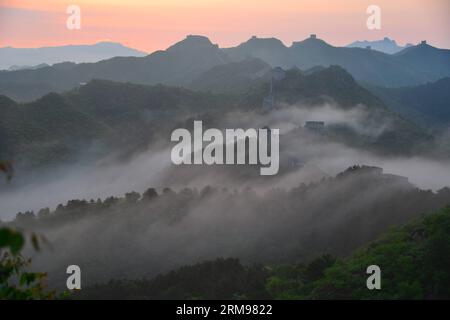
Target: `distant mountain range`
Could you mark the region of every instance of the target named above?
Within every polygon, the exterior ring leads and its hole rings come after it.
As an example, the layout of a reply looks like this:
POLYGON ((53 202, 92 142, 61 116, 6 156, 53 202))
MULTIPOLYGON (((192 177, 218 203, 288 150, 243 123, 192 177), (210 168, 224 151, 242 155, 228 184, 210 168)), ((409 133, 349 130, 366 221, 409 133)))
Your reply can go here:
POLYGON ((434 81, 450 74, 450 50, 435 48, 425 43, 407 48, 393 56, 376 50, 357 48, 335 47, 318 38, 314 34, 311 37, 302 41, 293 43, 290 47, 286 47, 282 42, 275 38, 261 39, 254 37, 236 47, 223 50, 234 60, 239 61, 246 57, 254 57, 259 58, 273 66, 279 66, 286 68, 297 67, 304 70, 317 66, 339 65, 346 69, 356 80, 388 87, 396 87, 421 84, 430 81, 434 81))
MULTIPOLYGON (((147 56, 139 57, 117 57, 93 63, 60 63, 32 70, 0 71, 0 93, 19 101, 35 99, 49 92, 62 92, 73 88, 96 78, 116 81, 146 84, 163 84, 197 88, 208 86, 213 90, 219 87, 213 88, 206 79, 211 79, 211 74, 220 74, 236 81, 235 71, 227 74, 226 68, 233 68, 246 79, 254 79, 259 77, 263 64, 273 67, 278 66, 287 69, 295 67, 305 70, 320 66, 339 65, 346 69, 356 80, 379 86, 394 87, 417 85, 436 80, 450 75, 450 50, 435 48, 425 43, 407 48, 393 55, 387 54, 374 50, 358 48, 335 47, 313 36, 303 41, 293 43, 291 47, 287 47, 279 40, 274 38, 262 39, 254 37, 236 47, 223 49, 214 44, 206 37, 192 35, 165 50, 157 51, 147 56), (252 57, 262 61, 251 66, 247 65, 252 57), (244 69, 244 64, 251 69, 244 69)), ((238 82, 244 81, 241 76, 238 82)), ((231 82, 229 88, 234 87, 231 82)))
POLYGON ((62 62, 73 62, 77 63, 84 62, 95 62, 117 56, 145 56, 147 53, 130 48, 114 42, 100 42, 90 45, 73 45, 33 48, 20 48, 6 47, 0 48, 0 70, 3 69, 15 70, 20 69, 31 69, 43 64, 49 65, 62 62))
POLYGON ((390 38, 386 37, 385 38, 381 40, 369 41, 365 40, 361 41, 355 41, 345 47, 355 48, 353 47, 361 48, 365 48, 369 47, 374 50, 380 51, 389 54, 393 54, 401 51, 402 50, 411 46, 413 46, 413 44, 408 43, 403 47, 398 45, 395 40, 391 40, 390 38))
POLYGON ((10 72, 0 72, 0 94, 4 94, 19 101, 35 99, 49 92, 62 92, 74 88, 95 78, 124 82, 131 82, 141 84, 155 84, 160 83, 181 86, 188 84, 204 72, 215 66, 227 63, 231 61, 224 52, 210 42, 208 38, 200 36, 188 36, 188 37, 163 51, 157 51, 145 57, 116 57, 94 63, 61 63, 35 70, 22 70, 10 72))
POLYGON ((7 71, 13 71, 24 70, 28 69, 31 70, 35 70, 41 68, 51 66, 48 64, 44 63, 33 66, 23 65, 19 66, 17 65, 13 65, 7 69, 9 70, 7 71))

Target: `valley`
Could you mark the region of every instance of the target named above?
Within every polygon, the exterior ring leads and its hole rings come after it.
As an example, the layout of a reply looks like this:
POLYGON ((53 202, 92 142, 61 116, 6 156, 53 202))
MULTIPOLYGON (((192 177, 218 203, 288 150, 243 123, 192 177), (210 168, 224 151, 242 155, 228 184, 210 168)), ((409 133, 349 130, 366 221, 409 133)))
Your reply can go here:
MULTIPOLYGON (((447 221, 450 192, 449 100, 450 52, 421 42, 389 54, 367 48, 335 47, 314 36, 287 46, 277 39, 254 37, 235 47, 221 48, 203 36, 189 35, 183 40, 149 55, 130 57, 118 56, 94 62, 62 62, 36 68, 0 71, 0 171, 7 177, 0 179, 0 226, 34 235, 45 235, 46 240, 40 252, 30 242, 23 246, 23 254, 32 258, 32 271, 46 270, 49 286, 59 292, 64 289, 67 265, 77 265, 82 269, 84 289, 72 298, 126 297, 141 298, 299 299, 332 298, 379 297, 385 298, 426 296, 447 297, 448 292, 435 278, 431 289, 422 278, 414 282, 414 263, 396 272, 388 257, 391 251, 407 261, 417 250, 429 250, 438 256, 448 243, 446 226, 435 221, 447 221), (351 272, 381 261, 403 282, 381 294, 361 293, 353 280, 343 290, 330 274, 361 280, 351 272), (387 235, 388 247, 379 243, 387 235)), ((421 265, 443 271, 440 260, 420 253, 421 265)))

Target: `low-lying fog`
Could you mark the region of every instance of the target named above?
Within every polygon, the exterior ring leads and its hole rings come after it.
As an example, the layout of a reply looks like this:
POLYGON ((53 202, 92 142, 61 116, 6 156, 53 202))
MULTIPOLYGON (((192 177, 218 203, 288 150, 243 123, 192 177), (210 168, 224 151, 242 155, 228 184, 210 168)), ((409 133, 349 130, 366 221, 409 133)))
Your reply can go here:
MULTIPOLYGON (((73 199, 95 199, 110 196, 120 196, 129 191, 143 192, 149 187, 162 188, 168 186, 175 189, 185 186, 225 185, 233 187, 242 187, 248 184, 255 186, 253 181, 235 181, 233 176, 223 172, 218 168, 204 175, 199 174, 193 166, 175 174, 170 158, 169 137, 165 147, 154 147, 125 162, 105 160, 70 167, 64 166, 43 172, 30 173, 25 176, 19 174, 15 176, 11 183, 3 187, 0 196, 0 220, 10 220, 18 211, 37 210, 44 207, 54 208, 58 204, 73 199)), ((408 177, 410 182, 423 189, 437 190, 445 186, 450 186, 450 159, 442 160, 424 157, 382 157, 337 143, 318 143, 301 134, 281 141, 280 147, 283 151, 280 155, 280 162, 286 154, 302 159, 303 165, 273 179, 257 179, 258 187, 277 187, 288 188, 319 179, 325 175, 333 176, 352 165, 361 164, 383 167, 385 173, 390 173, 408 177)), ((289 107, 266 114, 242 113, 231 113, 223 117, 222 124, 224 128, 244 128, 268 126, 272 128, 280 128, 281 135, 287 135, 304 124, 307 120, 318 120, 325 121, 326 125, 335 124, 346 124, 362 134, 377 136, 391 123, 377 123, 371 120, 366 109, 361 106, 346 110, 342 110, 329 105, 318 108, 289 107)))

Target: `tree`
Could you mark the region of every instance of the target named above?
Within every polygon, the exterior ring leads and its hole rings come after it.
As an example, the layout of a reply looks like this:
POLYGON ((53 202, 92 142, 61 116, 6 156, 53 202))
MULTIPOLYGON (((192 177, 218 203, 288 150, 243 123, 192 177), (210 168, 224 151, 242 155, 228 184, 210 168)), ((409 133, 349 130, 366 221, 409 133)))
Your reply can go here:
MULTIPOLYGON (((17 299, 21 300, 40 299, 55 299, 55 291, 47 291, 45 286, 46 274, 42 273, 24 271, 31 263, 31 259, 25 259, 20 253, 25 243, 25 237, 21 232, 7 227, 0 227, 0 300, 8 300, 17 299)), ((12 178, 13 171, 12 166, 9 162, 0 161, 0 170, 6 173, 8 181, 12 178)), ((30 238, 31 243, 35 250, 39 250, 39 240, 37 235, 33 233, 30 238)), ((21 217, 30 218, 35 217, 33 212, 27 212, 21 217)), ((49 208, 40 212, 42 217, 45 213, 49 212, 49 208)))
MULTIPOLYGON (((25 243, 25 238, 21 232, 8 228, 4 227, 0 229, 0 300, 5 299, 10 300, 55 299, 55 291, 46 291, 45 281, 46 277, 46 273, 30 272, 24 270, 29 266, 32 260, 26 259, 19 254, 25 243)), ((31 234, 31 242, 35 250, 39 250, 39 241, 37 235, 31 234)))
POLYGON ((136 203, 139 199, 141 197, 140 194, 134 191, 130 192, 125 194, 125 198, 127 203, 136 203))
POLYGON ((151 200, 157 197, 158 195, 155 189, 153 188, 148 188, 143 194, 143 200, 151 200))

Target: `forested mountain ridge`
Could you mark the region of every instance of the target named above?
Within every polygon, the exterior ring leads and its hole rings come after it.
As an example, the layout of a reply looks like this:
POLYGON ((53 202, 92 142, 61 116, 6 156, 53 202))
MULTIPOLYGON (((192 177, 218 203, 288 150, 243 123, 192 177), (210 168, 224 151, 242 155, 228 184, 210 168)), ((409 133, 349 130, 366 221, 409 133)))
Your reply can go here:
POLYGON ((236 259, 219 259, 182 267, 151 279, 118 279, 102 284, 92 285, 75 295, 73 299, 235 299, 393 299, 450 299, 450 262, 446 254, 450 245, 450 207, 446 207, 427 216, 413 221, 403 226, 398 226, 356 251, 347 258, 341 259, 325 254, 306 263, 271 265, 265 267, 261 265, 243 265, 236 259), (366 269, 369 264, 379 265, 382 273, 381 282, 382 290, 368 290, 365 286, 367 276, 366 269))
POLYGON ((449 204, 450 189, 446 188, 433 192, 416 188, 402 177, 382 173, 379 168, 354 166, 334 177, 308 184, 301 184, 289 190, 273 189, 262 193, 256 189, 227 189, 220 186, 208 186, 202 189, 190 188, 175 190, 167 188, 162 191, 150 188, 141 194, 129 191, 124 197, 110 197, 96 200, 80 199, 61 204, 54 210, 44 208, 38 212, 21 212, 9 226, 25 229, 40 234, 45 234, 54 250, 42 252, 34 258, 34 267, 49 271, 49 280, 53 283, 61 283, 60 265, 66 266, 69 261, 77 261, 84 271, 84 283, 89 284, 108 281, 112 278, 119 279, 126 265, 128 279, 150 277, 178 266, 216 257, 236 257, 247 263, 275 264, 304 262, 309 260, 319 253, 328 253, 341 257, 349 254, 358 247, 376 238, 391 226, 405 223, 424 214, 449 204), (201 225, 201 232, 187 226, 201 225), (189 243, 189 251, 178 243, 189 243), (95 241, 100 235, 103 241, 95 241), (390 211, 395 207, 395 215, 390 211))
POLYGON ((93 79, 101 79, 144 84, 154 84, 163 83, 167 85, 178 85, 187 84, 203 72, 217 65, 227 63, 227 57, 219 48, 211 43, 206 37, 196 36, 188 36, 188 37, 164 51, 157 51, 145 57, 116 57, 94 63, 61 63, 35 70, 0 71, 0 93, 4 94, 18 100, 27 100, 39 97, 51 91, 61 92, 69 90, 93 79))
MULTIPOLYGON (((302 72, 297 69, 288 70, 281 80, 272 82, 276 107, 282 109, 288 106, 308 106, 312 109, 325 105, 333 105, 339 110, 347 110, 365 112, 367 116, 357 119, 349 119, 350 122, 357 123, 363 126, 380 128, 387 125, 381 132, 373 137, 373 133, 362 134, 341 126, 328 125, 328 133, 332 138, 342 137, 342 142, 382 153, 401 154, 420 153, 433 145, 433 137, 417 125, 392 112, 385 103, 371 92, 359 85, 347 71, 338 66, 331 66, 327 68, 318 68, 310 72, 302 72)), ((252 87, 244 96, 240 105, 260 110, 260 102, 270 89, 270 83, 266 82, 261 85, 252 87)))
POLYGON ((61 63, 33 70, 0 71, 0 93, 21 101, 34 99, 52 91, 63 92, 95 78, 126 82, 149 84, 160 83, 188 87, 206 72, 217 66, 233 62, 240 62, 248 58, 259 58, 273 67, 309 69, 316 66, 339 65, 349 71, 356 80, 382 86, 394 87, 420 84, 450 75, 450 50, 440 49, 424 44, 410 47, 394 55, 389 55, 381 52, 359 48, 334 47, 321 40, 314 37, 294 43, 288 48, 278 39, 260 39, 255 37, 236 47, 222 49, 215 45, 206 37, 192 35, 165 50, 161 50, 144 57, 117 57, 93 63, 61 63))
MULTIPOLYGON (((171 130, 180 125, 190 125, 189 120, 201 117, 207 125, 220 125, 223 115, 235 111, 260 113, 262 117, 271 117, 269 113, 264 115, 263 102, 269 91, 271 71, 266 73, 266 81, 253 82, 248 91, 242 94, 216 94, 205 92, 196 92, 181 88, 169 87, 161 85, 150 86, 127 83, 119 83, 103 80, 94 80, 73 90, 63 94, 51 93, 31 103, 19 104, 4 96, 0 101, 0 107, 3 113, 0 123, 0 134, 5 142, 2 146, 1 157, 15 161, 19 166, 26 158, 29 165, 49 164, 77 158, 81 152, 106 153, 124 148, 121 152, 129 152, 152 143, 159 137, 167 141, 171 130)), ((364 119, 355 119, 351 121, 370 121, 372 125, 382 128, 385 123, 390 125, 380 134, 364 137, 361 133, 350 131, 344 134, 341 127, 327 135, 332 139, 340 136, 343 143, 357 142, 357 145, 383 153, 407 153, 420 151, 423 146, 432 143, 432 137, 413 124, 390 112, 383 102, 361 86, 343 69, 336 66, 320 68, 312 72, 306 73, 293 69, 286 72, 278 70, 284 74, 283 78, 272 82, 275 98, 274 109, 270 112, 276 112, 290 106, 312 110, 323 105, 331 105, 338 110, 360 110, 364 115, 364 119)), ((303 126, 303 122, 296 125, 303 126)))
POLYGON ((248 58, 238 62, 232 62, 216 66, 205 72, 191 82, 188 87, 195 90, 208 91, 216 93, 243 93, 247 91, 252 87, 259 83, 266 82, 270 80, 272 73, 272 67, 259 58, 248 58))
POLYGON ((369 90, 381 98, 391 109, 407 118, 424 127, 434 131, 445 130, 450 127, 450 78, 446 77, 434 82, 412 87, 392 88, 377 87, 371 86, 369 90))
POLYGON ((166 134, 181 119, 212 108, 225 108, 228 100, 225 96, 205 93, 198 93, 184 89, 158 85, 153 87, 140 85, 118 83, 102 80, 93 80, 86 85, 64 94, 51 93, 33 102, 22 104, 18 104, 3 95, 0 101, 0 109, 2 113, 0 120, 0 134, 2 141, 1 157, 13 161, 19 166, 23 164, 27 166, 46 165, 76 160, 81 153, 97 152, 104 154, 121 148, 130 151, 140 145, 151 143, 154 133, 166 134))

